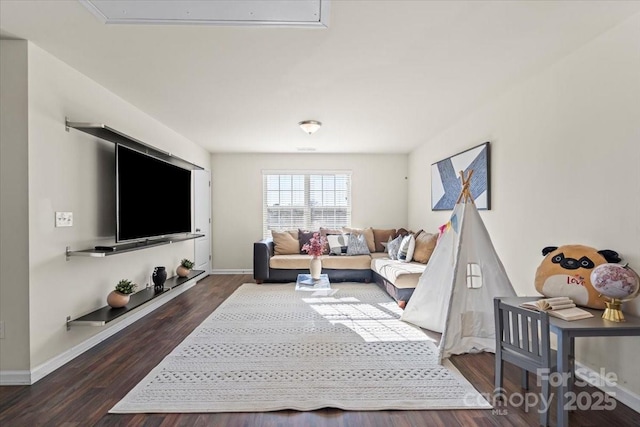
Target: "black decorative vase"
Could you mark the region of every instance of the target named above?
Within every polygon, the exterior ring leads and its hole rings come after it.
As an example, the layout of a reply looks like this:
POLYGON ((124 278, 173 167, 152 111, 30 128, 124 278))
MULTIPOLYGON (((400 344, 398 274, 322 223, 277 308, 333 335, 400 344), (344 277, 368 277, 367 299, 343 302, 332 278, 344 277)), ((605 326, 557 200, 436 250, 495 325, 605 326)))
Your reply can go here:
POLYGON ((164 284, 168 275, 164 266, 159 266, 155 267, 152 276, 152 280, 154 284, 154 291, 158 292, 164 290, 164 284))

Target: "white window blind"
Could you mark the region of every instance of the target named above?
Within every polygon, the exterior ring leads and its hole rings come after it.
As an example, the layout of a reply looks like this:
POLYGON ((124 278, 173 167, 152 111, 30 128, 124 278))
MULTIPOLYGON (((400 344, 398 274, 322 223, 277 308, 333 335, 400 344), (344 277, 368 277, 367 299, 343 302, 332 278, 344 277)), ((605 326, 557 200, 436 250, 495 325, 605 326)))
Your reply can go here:
POLYGON ((317 230, 321 227, 332 228, 348 227, 351 223, 351 171, 334 172, 328 171, 316 171, 307 173, 270 171, 263 173, 263 235, 266 239, 271 236, 271 230, 280 231, 294 229, 317 230))

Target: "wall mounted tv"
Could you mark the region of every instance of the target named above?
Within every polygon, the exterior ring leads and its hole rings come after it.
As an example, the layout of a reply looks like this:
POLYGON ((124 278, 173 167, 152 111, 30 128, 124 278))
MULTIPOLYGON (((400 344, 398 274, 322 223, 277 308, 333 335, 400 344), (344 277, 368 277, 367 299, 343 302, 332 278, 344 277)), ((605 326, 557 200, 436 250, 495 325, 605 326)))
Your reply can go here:
POLYGON ((116 144, 116 241, 121 242, 160 238, 168 235, 191 232, 191 171, 174 165, 122 145, 116 144))

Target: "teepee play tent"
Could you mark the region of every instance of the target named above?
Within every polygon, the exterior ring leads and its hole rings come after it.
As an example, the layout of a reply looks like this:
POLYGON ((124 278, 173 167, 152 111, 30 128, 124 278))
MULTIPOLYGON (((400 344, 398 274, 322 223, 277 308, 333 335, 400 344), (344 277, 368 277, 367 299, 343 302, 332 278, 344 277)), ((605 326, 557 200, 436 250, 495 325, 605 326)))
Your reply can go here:
POLYGON ((493 310, 493 297, 510 297, 516 295, 503 266, 494 248, 489 235, 472 199, 469 189, 472 171, 465 177, 461 171, 462 190, 449 221, 445 226, 434 251, 402 315, 402 320, 429 330, 442 333, 439 349, 439 356, 441 360, 453 354, 486 351, 495 352, 495 332, 493 310))

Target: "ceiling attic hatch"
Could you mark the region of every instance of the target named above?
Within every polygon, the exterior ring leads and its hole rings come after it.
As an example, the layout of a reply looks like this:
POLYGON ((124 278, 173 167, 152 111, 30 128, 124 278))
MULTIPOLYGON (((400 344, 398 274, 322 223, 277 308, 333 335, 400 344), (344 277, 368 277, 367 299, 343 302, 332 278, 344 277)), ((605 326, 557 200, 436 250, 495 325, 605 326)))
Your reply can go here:
POLYGON ((148 1, 132 0, 78 0, 105 24, 169 24, 192 25, 249 26, 274 26, 315 27, 324 28, 328 27, 328 20, 330 0, 218 0, 214 1, 182 0, 152 0, 148 1))

